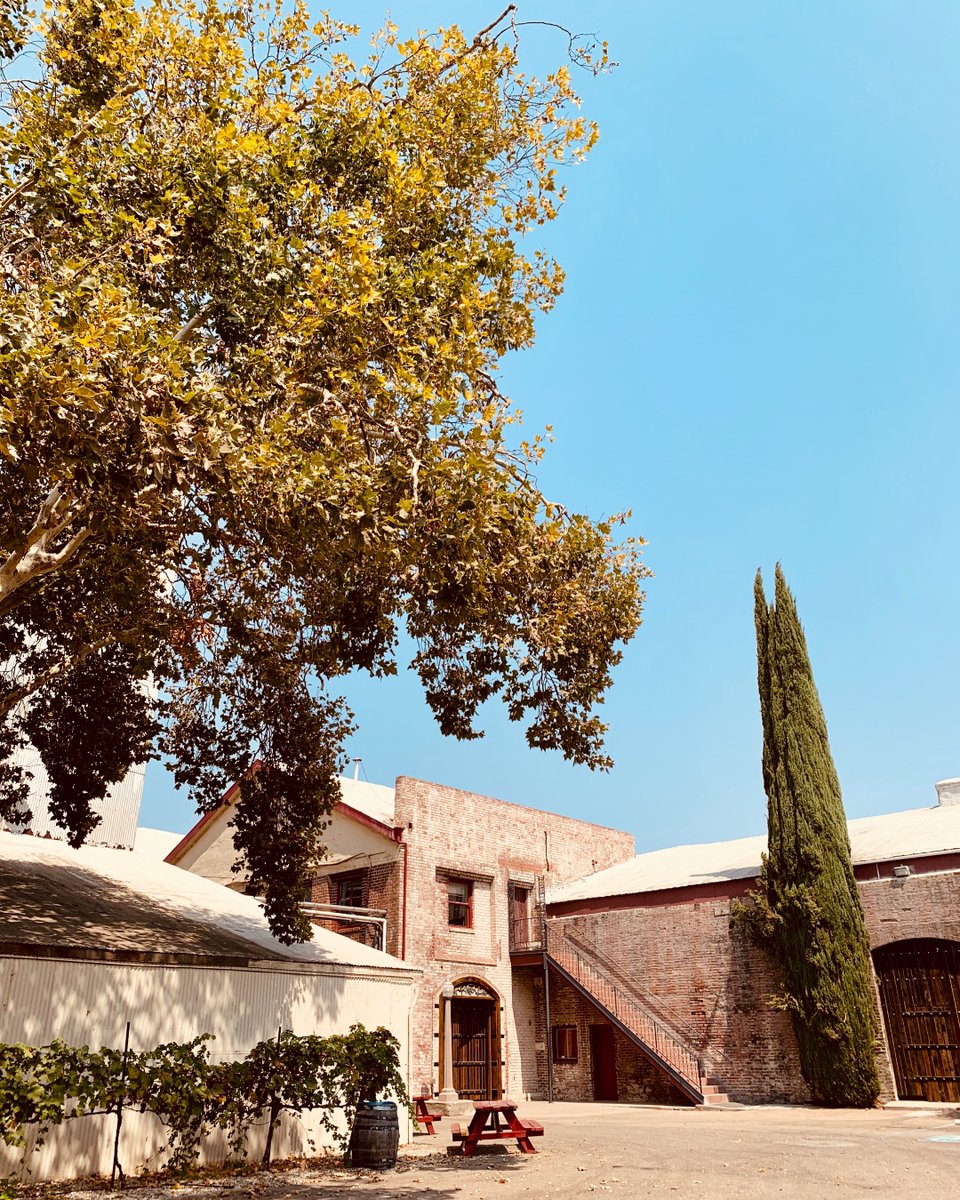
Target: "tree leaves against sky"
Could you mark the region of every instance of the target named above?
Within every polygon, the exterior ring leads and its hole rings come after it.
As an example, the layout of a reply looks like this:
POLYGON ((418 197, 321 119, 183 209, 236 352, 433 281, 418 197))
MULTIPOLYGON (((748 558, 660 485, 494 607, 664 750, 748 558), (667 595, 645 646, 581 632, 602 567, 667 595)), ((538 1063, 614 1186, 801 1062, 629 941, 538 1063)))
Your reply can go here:
MULTIPOLYGON (((258 781, 242 789, 237 845, 281 937, 308 934, 294 904, 321 849, 323 818, 337 798, 336 774, 352 722, 333 681, 353 670, 393 674, 399 631, 416 639, 414 665, 443 732, 475 738, 479 705, 499 694, 531 744, 599 768, 607 765, 597 707, 641 613, 639 544, 614 539, 619 516, 595 523, 544 497, 535 478, 545 439, 521 436, 517 413, 496 383, 499 358, 532 342, 535 315, 550 308, 563 283, 561 268, 532 247, 537 226, 555 217, 563 196, 557 169, 587 152, 597 133, 580 115, 566 66, 539 82, 521 72, 518 31, 506 20, 472 39, 456 28, 404 40, 387 24, 361 62, 349 56, 356 30, 327 17, 313 24, 304 5, 222 7, 179 0, 53 0, 32 17, 8 4, 0 44, 7 56, 0 135, 0 595, 0 708, 12 743, 34 698, 63 706, 99 672, 112 680, 101 709, 88 705, 73 745, 109 738, 117 713, 139 711, 116 684, 116 662, 159 692, 133 721, 174 759, 176 777, 206 810, 258 760, 258 781)), ((76 840, 95 818, 77 797, 62 813, 76 840)), ((99 778, 122 773, 121 755, 100 754, 99 778)), ((19 794, 12 779, 0 800, 10 810, 19 794)))

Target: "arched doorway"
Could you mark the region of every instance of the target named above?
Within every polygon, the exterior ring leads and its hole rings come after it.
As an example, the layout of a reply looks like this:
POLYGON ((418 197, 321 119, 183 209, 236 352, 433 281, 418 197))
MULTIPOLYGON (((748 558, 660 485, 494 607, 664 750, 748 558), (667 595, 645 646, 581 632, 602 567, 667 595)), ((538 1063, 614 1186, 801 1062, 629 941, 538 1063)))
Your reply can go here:
MULTIPOLYGON (((466 979, 455 983, 453 996, 449 1002, 451 1024, 452 1084, 461 1099, 473 1100, 502 1099, 501 1064, 500 1008, 497 995, 478 979, 466 979)), ((441 1050, 440 1079, 447 1079, 443 1058, 447 1041, 443 1024, 446 1005, 441 1004, 440 1046, 441 1050)))
POLYGON ((960 943, 935 939, 916 939, 891 944, 877 949, 873 955, 880 991, 883 1013, 899 1098, 946 1102, 960 1101, 960 943))

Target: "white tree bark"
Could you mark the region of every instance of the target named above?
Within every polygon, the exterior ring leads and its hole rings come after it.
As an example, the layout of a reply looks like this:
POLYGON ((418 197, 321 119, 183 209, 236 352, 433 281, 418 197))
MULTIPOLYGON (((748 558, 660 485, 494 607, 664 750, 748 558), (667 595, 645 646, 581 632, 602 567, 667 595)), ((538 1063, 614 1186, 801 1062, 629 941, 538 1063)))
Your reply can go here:
POLYGON ((92 531, 86 527, 73 530, 62 545, 56 546, 58 539, 76 525, 87 507, 55 485, 48 494, 33 525, 18 548, 10 553, 0 566, 0 609, 15 591, 31 580, 59 569, 71 559, 92 531))

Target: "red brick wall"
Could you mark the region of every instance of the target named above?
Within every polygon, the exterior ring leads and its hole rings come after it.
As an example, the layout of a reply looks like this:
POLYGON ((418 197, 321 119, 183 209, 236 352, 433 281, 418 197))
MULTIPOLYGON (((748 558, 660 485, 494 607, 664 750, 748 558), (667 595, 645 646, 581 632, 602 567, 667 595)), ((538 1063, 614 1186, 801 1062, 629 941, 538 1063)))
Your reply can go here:
POLYGON ((769 1008, 764 999, 777 990, 777 976, 766 955, 750 943, 742 927, 732 921, 729 900, 700 901, 690 903, 562 918, 558 922, 620 964, 621 971, 658 1000, 658 1017, 689 1045, 682 1031, 686 1024, 696 1031, 696 1044, 689 1046, 702 1058, 705 1074, 720 1083, 734 1100, 758 1102, 803 1102, 809 1095, 800 1078, 795 1043, 788 1016, 769 1008))
POLYGON ((859 889, 864 908, 869 936, 874 949, 891 942, 917 938, 936 938, 960 941, 960 871, 930 874, 914 874, 901 879, 891 878, 860 882, 859 889))
POLYGON ((634 838, 629 833, 425 781, 402 776, 397 779, 395 818, 411 848, 411 867, 415 849, 422 858, 449 861, 467 866, 472 861, 535 874, 547 874, 548 883, 555 885, 624 861, 634 855, 634 838))
MULTIPOLYGON (((344 870, 342 863, 331 867, 328 872, 314 877, 311 898, 314 903, 333 904, 339 903, 337 881, 345 874, 362 874, 364 881, 362 906, 387 911, 387 942, 384 950, 398 957, 400 953, 400 936, 399 923, 396 917, 399 873, 399 864, 395 862, 379 863, 353 870, 344 870)), ((330 919, 316 922, 322 926, 367 945, 375 945, 376 927, 369 924, 330 919)))
POLYGON ((546 874, 548 883, 559 883, 628 859, 635 852, 632 835, 428 782, 400 776, 396 786, 396 824, 403 828, 408 855, 407 960, 425 968, 412 1019, 413 1066, 411 1083, 418 1089, 429 1081, 436 1092, 440 1088, 438 1027, 440 993, 444 984, 472 977, 492 989, 500 999, 504 1091, 515 1098, 543 1093, 537 1070, 536 1031, 538 1004, 533 972, 511 969, 509 950, 509 880, 532 883, 536 875, 546 874), (473 929, 451 929, 448 925, 445 871, 473 879, 473 929))
MULTIPOLYGON (((550 989, 551 1026, 572 1025, 576 1028, 578 1055, 576 1062, 556 1062, 553 1066, 553 1093, 556 1100, 590 1100, 594 1098, 592 1068, 590 1027, 596 1025, 609 1025, 613 1028, 616 1066, 620 1102, 634 1103, 685 1104, 689 1103, 662 1071, 652 1065, 635 1044, 601 1015, 595 1007, 561 977, 551 972, 550 989)), ((546 1094, 547 1085, 546 1036, 539 1038, 542 1048, 538 1054, 538 1075, 541 1093, 546 1094)), ((542 1019, 539 1028, 545 1033, 542 1019)))
MULTIPOLYGON (((794 1035, 787 1015, 769 1007, 767 999, 778 991, 778 976, 769 956, 751 943, 741 925, 732 920, 729 898, 698 899, 697 889, 688 889, 686 902, 652 907, 648 895, 644 907, 557 918, 557 922, 616 962, 624 984, 633 980, 661 1001, 664 1013, 672 1012, 696 1029, 706 1073, 722 1084, 732 1099, 748 1102, 805 1102, 810 1096, 800 1074, 794 1035)), ((960 941, 960 871, 861 881, 859 885, 872 947, 910 938, 946 938, 960 941)), ((569 1099, 591 1099, 590 1079, 582 1073, 562 1082, 569 1099)), ((887 1098, 895 1094, 889 1059, 882 1046, 878 1057, 883 1093, 887 1098)))

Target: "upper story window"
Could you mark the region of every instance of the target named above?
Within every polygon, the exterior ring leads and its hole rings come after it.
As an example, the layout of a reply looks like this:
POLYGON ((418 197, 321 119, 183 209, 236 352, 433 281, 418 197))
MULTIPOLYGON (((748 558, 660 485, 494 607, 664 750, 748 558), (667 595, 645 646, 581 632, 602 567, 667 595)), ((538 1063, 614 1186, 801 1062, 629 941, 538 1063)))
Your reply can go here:
POLYGON ((471 881, 453 878, 449 878, 447 882, 448 910, 448 924, 453 927, 472 928, 473 924, 472 902, 473 898, 473 885, 471 881))
POLYGON ((341 906, 358 907, 364 907, 364 872, 359 871, 337 877, 334 903, 341 906))

